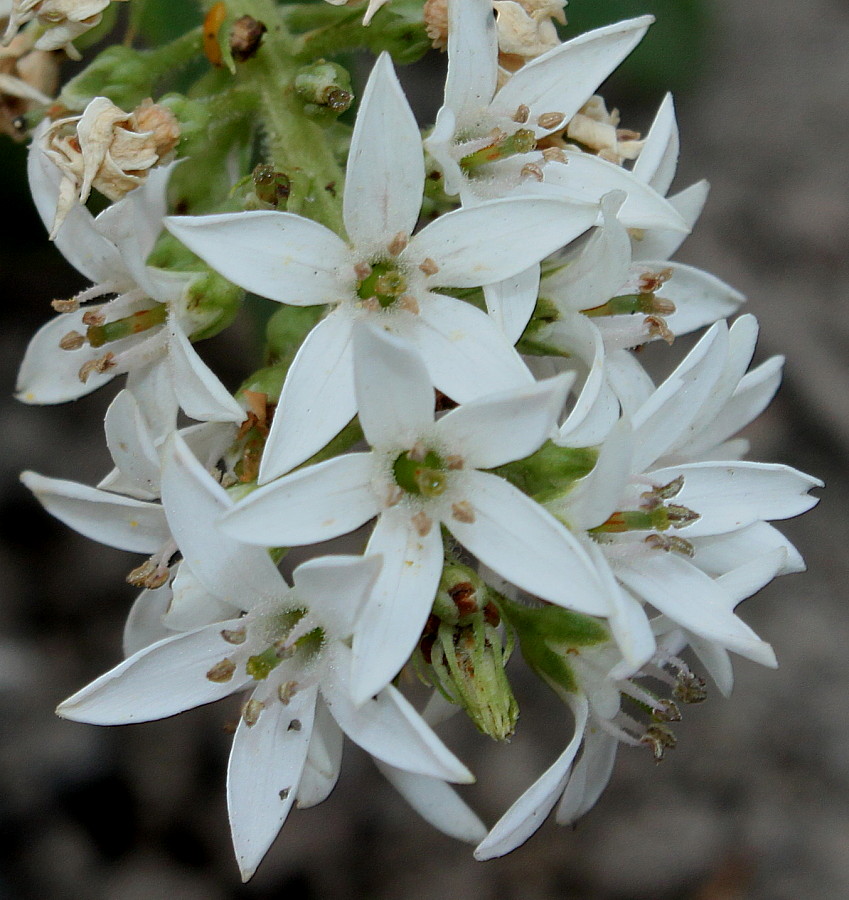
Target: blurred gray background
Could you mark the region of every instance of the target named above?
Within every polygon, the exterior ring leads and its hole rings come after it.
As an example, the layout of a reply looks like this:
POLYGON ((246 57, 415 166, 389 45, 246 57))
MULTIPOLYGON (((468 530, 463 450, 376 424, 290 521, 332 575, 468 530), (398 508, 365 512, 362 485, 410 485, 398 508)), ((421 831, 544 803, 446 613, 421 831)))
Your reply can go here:
MULTIPOLYGON (((849 449, 849 173, 844 145, 849 107, 849 4, 844 0, 749 2, 711 0, 703 4, 702 42, 677 29, 665 46, 651 45, 639 67, 603 92, 622 107, 624 126, 645 127, 663 92, 653 66, 669 64, 683 137, 678 187, 705 176, 713 183, 707 210, 679 258, 715 273, 743 291, 762 326, 758 357, 787 354, 786 383, 768 412, 750 430, 754 458, 790 463, 827 481, 820 507, 783 528, 806 556, 810 572, 778 581, 746 604, 743 616, 775 648, 782 667, 774 673, 739 659, 736 692, 726 701, 715 691, 676 728, 680 746, 656 767, 647 751, 621 750, 613 782, 599 804, 573 831, 546 824, 529 843, 502 860, 475 864, 470 849, 439 835, 416 818, 358 749, 349 745, 339 788, 315 810, 295 812, 250 885, 241 887, 230 847, 223 788, 229 738, 223 727, 236 711, 224 703, 151 725, 104 729, 62 722, 52 716, 55 704, 119 660, 121 628, 134 591, 121 581, 137 558, 81 539, 43 513, 16 481, 21 468, 95 483, 107 468, 98 422, 114 389, 56 409, 24 407, 11 399, 16 369, 31 333, 48 315, 50 298, 70 295, 82 283, 47 246, 21 181, 21 150, 4 140, 4 207, 13 235, 0 244, 4 289, 0 398, 2 413, 0 556, 3 626, 0 641, 0 897, 114 900, 167 897, 401 900, 554 900, 840 900, 849 896, 849 670, 847 453, 849 449)), ((480 778, 467 795, 490 824, 561 750, 569 733, 569 716, 541 689, 524 698, 519 733, 510 746, 495 745, 459 720, 445 735, 480 778)), ((250 328, 239 326, 208 348, 232 387, 244 373, 232 366, 234 340, 246 354, 256 352, 250 328)), ((596 24, 594 0, 573 0, 569 25, 596 24)), ((676 3, 612 2, 622 16, 676 7, 676 3)))

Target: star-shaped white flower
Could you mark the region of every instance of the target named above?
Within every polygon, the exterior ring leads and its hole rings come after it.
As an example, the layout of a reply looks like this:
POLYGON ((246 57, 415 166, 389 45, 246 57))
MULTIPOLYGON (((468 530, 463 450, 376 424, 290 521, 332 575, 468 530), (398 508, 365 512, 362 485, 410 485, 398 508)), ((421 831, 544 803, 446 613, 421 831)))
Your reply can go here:
POLYGON ((289 370, 262 460, 259 482, 263 483, 295 467, 325 445, 357 412, 352 363, 352 331, 358 319, 371 319, 413 343, 424 358, 432 384, 457 402, 465 402, 486 393, 533 382, 517 353, 490 318, 471 305, 437 292, 441 287, 466 288, 497 282, 523 271, 585 231, 598 218, 596 205, 543 198, 514 198, 447 213, 412 235, 420 211, 425 175, 423 152, 418 127, 386 53, 378 59, 365 88, 352 139, 342 207, 348 242, 316 222, 287 212, 267 211, 168 219, 167 226, 180 240, 231 281, 262 296, 291 305, 329 304, 332 310, 308 335, 289 370))
POLYGON ((360 421, 372 452, 346 454, 295 472, 255 491, 224 517, 223 527, 241 540, 264 545, 307 545, 345 534, 379 516, 366 552, 383 555, 384 567, 354 638, 355 696, 362 701, 391 679, 407 660, 419 637, 432 605, 444 562, 440 521, 465 548, 507 580, 551 602, 593 614, 606 614, 607 606, 593 566, 583 548, 562 524, 506 480, 485 471, 533 453, 554 431, 571 379, 563 376, 466 403, 434 421, 434 395, 425 365, 408 342, 363 322, 356 329, 356 384, 360 421))
POLYGON ((302 564, 293 572, 293 587, 272 598, 263 601, 246 595, 247 616, 215 623, 159 642, 139 652, 61 704, 57 711, 63 717, 95 724, 120 724, 162 718, 252 687, 234 737, 227 777, 228 806, 235 849, 244 880, 250 878, 285 820, 298 794, 317 715, 327 710, 346 734, 376 758, 405 772, 441 780, 470 782, 473 776, 441 742, 398 691, 391 685, 358 707, 351 698, 351 651, 348 645, 358 615, 380 568, 379 558, 341 557, 317 558, 302 564))

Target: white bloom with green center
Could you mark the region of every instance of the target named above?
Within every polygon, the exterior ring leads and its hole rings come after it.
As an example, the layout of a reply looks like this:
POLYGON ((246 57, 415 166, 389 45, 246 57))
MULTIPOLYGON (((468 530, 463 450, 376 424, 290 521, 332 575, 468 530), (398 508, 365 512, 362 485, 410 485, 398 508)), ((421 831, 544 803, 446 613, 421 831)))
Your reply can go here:
POLYGON ((227 777, 228 808, 235 849, 244 880, 250 878, 280 829, 296 799, 311 742, 319 697, 344 733, 378 759, 405 772, 435 779, 469 783, 473 778, 392 685, 357 707, 351 697, 351 651, 348 645, 358 615, 381 567, 379 558, 343 557, 316 558, 299 566, 293 574, 293 587, 286 591, 283 579, 279 596, 257 602, 244 617, 218 622, 159 642, 139 652, 61 704, 57 711, 63 717, 94 724, 121 724, 162 718, 252 687, 234 737, 227 777))
POLYGON ((439 418, 434 419, 434 395, 425 365, 410 343, 370 324, 360 323, 353 334, 356 345, 356 385, 360 422, 372 452, 346 454, 297 471, 255 491, 224 517, 222 527, 241 540, 266 546, 313 544, 345 534, 378 517, 366 552, 383 555, 384 565, 354 640, 355 695, 361 702, 387 683, 406 662, 420 636, 435 596, 444 558, 440 522, 469 552, 510 582, 550 602, 592 614, 607 614, 606 600, 586 551, 562 524, 512 484, 486 470, 530 455, 553 434, 571 379, 561 376, 466 403, 439 418))
MULTIPOLYGON (((194 350, 188 336, 194 326, 186 299, 193 273, 170 272, 146 266, 146 261, 160 232, 166 209, 166 188, 171 166, 154 170, 143 185, 95 217, 80 203, 72 208, 55 242, 61 253, 94 285, 58 307, 68 308, 45 325, 33 336, 20 369, 15 395, 26 404, 56 404, 84 396, 120 374, 130 373, 131 382, 145 382, 140 398, 147 398, 145 413, 151 419, 159 417, 162 408, 174 408, 177 402, 190 417, 204 421, 242 421, 243 410, 194 350), (114 295, 108 302, 81 306, 86 301, 114 295)), ((55 212, 61 172, 39 149, 36 134, 28 159, 28 172, 33 198, 42 219, 49 228, 55 212)))
POLYGON ((441 288, 470 288, 504 280, 532 266, 588 229, 596 221, 598 210, 595 204, 543 198, 512 198, 446 213, 412 235, 420 210, 426 174, 419 129, 386 53, 377 60, 365 89, 352 138, 343 202, 343 214, 348 242, 317 222, 278 210, 167 219, 166 225, 179 239, 224 276, 248 290, 281 303, 304 306, 328 304, 332 310, 308 335, 289 370, 263 457, 259 478, 261 484, 293 468, 321 449, 357 411, 353 381, 352 334, 356 321, 367 318, 414 343, 424 359, 431 383, 458 403, 534 381, 521 359, 493 321, 476 307, 436 291, 441 288))

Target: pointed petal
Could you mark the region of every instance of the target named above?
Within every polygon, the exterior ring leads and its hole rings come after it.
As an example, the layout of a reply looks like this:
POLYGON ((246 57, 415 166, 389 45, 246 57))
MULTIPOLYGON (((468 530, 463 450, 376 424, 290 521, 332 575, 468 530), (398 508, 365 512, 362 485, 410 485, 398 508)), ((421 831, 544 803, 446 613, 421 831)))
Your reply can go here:
POLYGON ((412 807, 417 812, 431 825, 450 837, 476 845, 486 836, 487 830, 479 818, 459 796, 456 791, 442 780, 407 772, 375 759, 375 763, 381 772, 412 807))
MULTIPOLYGON (((613 70, 621 63, 641 40, 654 18, 650 16, 642 16, 596 29, 581 35, 550 50, 520 68, 498 92, 491 107, 506 116, 512 116, 521 104, 530 108, 533 122, 535 116, 550 112, 564 113, 564 122, 572 118, 613 70)), ((537 132, 538 136, 553 130, 540 128, 537 132)))
POLYGON ((527 790, 517 799, 491 830, 486 839, 479 844, 474 853, 475 859, 484 860, 504 855, 524 843, 542 824, 562 794, 567 783, 572 764, 583 739, 587 721, 588 709, 586 698, 576 695, 571 704, 575 718, 575 728, 573 736, 566 748, 549 769, 527 790))
POLYGON ((655 392, 655 386, 651 378, 633 354, 625 350, 619 349, 606 353, 605 362, 607 378, 621 404, 623 414, 633 417, 655 392))
POLYGON ((357 706, 350 696, 350 650, 338 643, 339 662, 328 669, 328 675, 321 688, 322 694, 333 716, 348 736, 369 753, 379 759, 405 771, 454 782, 471 783, 474 779, 470 772, 445 746, 398 690, 389 685, 376 696, 357 706))
POLYGON ((159 496, 159 457, 135 397, 127 390, 122 390, 116 396, 107 410, 104 422, 106 440, 113 460, 123 476, 138 491, 136 495, 144 499, 151 499, 159 496))
POLYGON ((465 403, 493 392, 505 391, 532 383, 533 377, 519 355, 489 316, 467 303, 433 293, 428 295, 419 316, 412 319, 405 334, 416 345, 424 360, 434 386, 458 403, 465 403))
POLYGON ((527 456, 534 452, 555 432, 558 418, 573 380, 573 375, 564 374, 538 382, 533 385, 491 395, 459 406, 441 418, 436 424, 436 433, 454 453, 460 455, 468 466, 483 469, 492 468, 527 456))
POLYGON ((451 518, 444 524, 458 540, 483 563, 520 588, 558 605, 595 615, 606 615, 607 608, 596 572, 584 549, 567 529, 542 507, 505 480, 485 472, 471 471, 464 473, 466 498, 474 510, 474 522, 468 523, 451 518))
POLYGON ((823 486, 820 480, 785 465, 742 461, 730 463, 710 461, 669 467, 653 471, 649 476, 659 484, 665 484, 680 476, 684 476, 684 485, 673 501, 699 513, 700 519, 680 529, 679 533, 686 538, 732 531, 748 526, 757 521, 789 518, 803 513, 818 503, 819 499, 807 494, 810 489, 823 486))
POLYGON ((279 596, 286 592, 287 586, 265 550, 241 543, 221 532, 215 524, 221 514, 235 508, 232 499, 198 461, 180 436, 174 433, 162 449, 162 502, 171 532, 186 562, 205 589, 220 601, 235 609, 248 609, 260 602, 279 596))
POLYGON ((381 505, 370 485, 375 467, 370 453, 350 453, 296 471, 256 490, 221 519, 221 526, 225 533, 245 542, 265 546, 298 546, 316 543, 350 532, 378 514, 381 505))
POLYGON ((70 527, 87 537, 111 547, 135 552, 152 553, 160 549, 170 536, 164 513, 161 506, 113 494, 70 481, 49 478, 28 471, 21 474, 21 480, 33 493, 46 510, 70 527))
POLYGON ((369 555, 383 555, 383 567, 360 618, 363 625, 355 632, 353 646, 352 690, 355 703, 361 703, 375 694, 393 678, 407 661, 421 635, 436 593, 443 563, 443 549, 440 531, 436 523, 427 535, 421 536, 413 526, 410 511, 401 505, 384 510, 377 522, 366 551, 369 555))
POLYGON ((169 368, 158 361, 146 366, 134 367, 127 375, 127 389, 132 393, 138 404, 142 415, 155 442, 160 440, 176 428, 179 406, 174 390, 173 382, 169 368))
POLYGON ((595 223, 599 211, 594 204, 571 198, 561 199, 538 196, 494 200, 446 213, 429 224, 412 239, 403 256, 418 263, 430 257, 440 269, 428 279, 429 286, 471 287, 501 281, 516 275, 576 238, 595 223))
POLYGON ((122 648, 124 656, 127 657, 173 634, 163 625, 162 618, 168 607, 172 595, 170 583, 166 583, 158 589, 142 591, 131 607, 124 627, 122 648))
POLYGON ((693 544, 695 551, 693 562, 709 575, 714 576, 723 574, 758 556, 780 549, 786 554, 786 560, 779 574, 799 573, 805 570, 805 563, 798 551, 777 529, 765 522, 759 521, 745 528, 731 532, 694 539, 693 544))
POLYGON ((191 631, 201 627, 233 617, 241 609, 241 603, 222 603, 215 594, 211 594, 197 578, 188 565, 183 560, 178 567, 177 572, 171 583, 172 596, 167 610, 162 617, 162 623, 171 633, 191 631))
POLYGON ((326 317, 311 330, 297 352, 286 377, 260 465, 259 483, 264 484, 304 462, 326 445, 347 423, 357 411, 354 386, 351 340, 352 320, 340 309, 326 317))
POLYGON ((722 695, 728 698, 733 688, 734 678, 733 667, 728 651, 714 643, 695 636, 690 636, 690 647, 714 682, 722 695))
POLYGON ((330 713, 319 693, 315 708, 314 725, 306 760, 298 788, 296 801, 298 808, 309 808, 322 802, 329 796, 337 782, 340 772, 344 740, 344 734, 330 713))
POLYGON ((160 719, 226 696, 240 689, 249 678, 236 676, 228 682, 216 682, 206 678, 206 673, 224 658, 232 647, 221 636, 221 629, 239 628, 240 620, 234 619, 165 639, 144 649, 100 677, 59 705, 56 713, 62 717, 91 724, 122 724, 160 719))
POLYGON ((343 217, 348 235, 358 248, 383 250, 397 233, 411 235, 417 221, 424 187, 424 162, 420 132, 415 118, 395 73, 389 55, 385 52, 378 57, 362 95, 351 140, 343 199, 343 217))
POLYGON ((180 325, 172 316, 169 320, 168 362, 172 372, 175 392, 181 407, 189 417, 201 421, 220 421, 241 422, 245 417, 244 410, 221 383, 208 366, 202 361, 180 325))
POLYGON ((665 196, 674 178, 677 166, 680 143, 672 95, 666 93, 648 133, 639 156, 635 162, 632 170, 637 177, 644 181, 660 194, 665 196))
POLYGON ((563 825, 571 824, 593 807, 610 780, 619 743, 616 738, 591 723, 586 730, 583 752, 580 761, 574 768, 555 815, 557 823, 563 825))
POLYGON ((505 335, 511 344, 515 344, 521 336, 533 313, 539 292, 540 272, 537 264, 505 280, 484 286, 484 296, 488 313, 505 335))
POLYGON ((434 395, 429 374, 414 345, 373 324, 362 322, 354 326, 354 360, 356 395, 359 408, 359 420, 369 445, 379 447, 410 446, 432 428, 434 419, 434 395))
POLYGON ((261 296, 291 305, 309 306, 338 300, 341 289, 337 268, 351 264, 346 245, 336 234, 312 220, 289 213, 273 211, 248 211, 207 216, 169 217, 164 222, 170 232, 223 276, 238 285, 261 296))
POLYGON ((272 700, 262 711, 256 723, 250 727, 241 718, 234 737, 227 773, 227 795, 229 819, 235 851, 243 881, 250 879, 281 828, 294 802, 306 758, 313 722, 317 689, 312 687, 296 694, 287 705, 272 700), (289 728, 294 719, 301 723, 299 728, 289 728))
POLYGON ((665 268, 671 269, 673 275, 656 294, 675 303, 676 311, 665 318, 674 335, 686 334, 722 318, 733 315, 745 298, 740 292, 711 274, 683 264, 657 261, 647 261, 641 264, 650 269, 661 270, 665 268))
MULTIPOLYGON (((643 259, 669 259, 680 247, 687 235, 679 230, 665 229, 661 227, 644 233, 634 240, 632 246, 632 254, 635 261, 643 259)), ((704 180, 694 184, 668 199, 669 202, 691 230, 700 216, 708 195, 710 185, 704 180)))
POLYGON ((490 0, 458 0, 448 4, 449 25, 448 30, 448 68, 445 88, 444 105, 451 110, 463 128, 475 123, 492 99, 496 89, 497 77, 497 34, 490 0))

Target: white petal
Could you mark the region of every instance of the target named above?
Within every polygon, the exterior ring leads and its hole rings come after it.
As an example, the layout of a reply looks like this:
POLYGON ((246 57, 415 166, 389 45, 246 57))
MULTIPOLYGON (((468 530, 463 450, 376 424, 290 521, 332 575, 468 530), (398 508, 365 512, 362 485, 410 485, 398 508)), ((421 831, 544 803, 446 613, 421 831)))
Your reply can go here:
POLYGON ((484 469, 491 468, 526 457, 537 450, 555 431, 558 418, 574 377, 564 374, 547 379, 530 386, 490 395, 484 398, 460 405, 439 420, 435 432, 451 451, 461 456, 467 466, 484 469))
POLYGON ((135 496, 145 499, 151 499, 159 496, 159 459, 146 423, 135 398, 127 389, 117 394, 107 410, 104 422, 106 440, 113 460, 123 476, 136 490, 135 496))
POLYGON ((168 230, 218 272, 236 284, 261 296, 291 305, 307 306, 331 302, 340 299, 340 284, 337 269, 350 263, 347 247, 336 234, 312 220, 289 213, 274 211, 248 211, 207 216, 169 217, 164 221, 168 230))
POLYGON ((540 272, 537 264, 505 280, 484 286, 484 295, 487 311, 505 335, 511 344, 515 344, 521 336, 533 313, 539 291, 540 272))
POLYGON ((263 484, 288 471, 308 459, 322 448, 343 428, 356 412, 351 344, 351 320, 342 310, 329 314, 311 330, 297 352, 286 377, 260 465, 259 482, 263 484))
POLYGON ((459 796, 455 790, 442 780, 407 772, 384 763, 379 760, 374 761, 381 772, 412 807, 417 812, 431 825, 450 837, 469 843, 476 844, 486 836, 487 830, 479 818, 459 796))
POLYGON ((94 351, 87 343, 75 350, 62 350, 59 345, 60 340, 71 331, 85 332, 86 326, 81 323, 86 311, 100 309, 96 304, 75 312, 61 314, 51 319, 37 331, 28 344, 18 375, 15 391, 17 399, 28 404, 55 404, 77 399, 90 393, 111 380, 115 375, 108 371, 103 373, 93 372, 84 383, 78 375, 83 364, 99 356, 99 351, 94 351))
POLYGON ((374 468, 371 453, 354 453, 340 456, 297 471, 256 490, 222 518, 221 526, 224 531, 240 540, 262 546, 299 546, 324 541, 356 529, 378 513, 381 505, 370 485, 374 468))
POLYGON ((571 824, 593 807, 610 779, 619 743, 616 738, 591 723, 586 730, 583 751, 580 761, 574 768, 555 815, 558 824, 571 824))
POLYGON ((665 196, 673 180, 677 166, 680 143, 672 95, 666 93, 647 135, 643 146, 632 170, 636 176, 647 183, 660 194, 665 196))
MULTIPOLYGON (((650 16, 641 16, 587 32, 548 51, 520 68, 497 94, 492 104, 493 109, 511 117, 522 103, 531 109, 531 126, 534 116, 549 112, 563 113, 566 121, 572 118, 613 70, 622 62, 640 41, 654 18, 650 16)), ((538 134, 544 134, 552 129, 538 129, 538 134)))
MULTIPOLYGON (((645 259, 669 259, 680 247, 687 235, 679 230, 661 228, 648 231, 633 240, 632 253, 634 261, 645 259)), ((694 184, 668 199, 670 204, 691 230, 699 217, 706 201, 710 186, 705 180, 694 184)))
POLYGON ((606 615, 607 608, 596 572, 586 552, 571 533, 540 505, 522 493, 507 481, 485 472, 469 471, 464 474, 468 501, 474 509, 475 520, 469 524, 452 518, 444 524, 464 546, 486 565, 520 588, 558 605, 595 615, 606 615))
POLYGON ((434 419, 434 394, 428 372, 414 345, 372 324, 361 322, 354 326, 354 360, 355 382, 360 424, 370 445, 377 447, 410 446, 432 427, 434 419))
POLYGON ((322 694, 333 716, 348 736, 369 753, 379 759, 405 771, 454 782, 471 783, 474 778, 465 766, 450 752, 399 691, 389 685, 376 696, 357 706, 351 698, 349 676, 345 662, 350 659, 350 651, 341 644, 336 646, 340 656, 339 663, 329 668, 326 682, 321 685, 322 694))
POLYGON ((544 170, 545 183, 528 187, 529 191, 539 195, 556 189, 565 196, 591 203, 598 203, 603 196, 613 190, 623 191, 628 195, 617 217, 626 227, 645 229, 660 228, 685 234, 689 233, 689 228, 674 207, 656 191, 637 178, 631 171, 595 156, 579 151, 565 150, 566 164, 558 163, 546 166, 544 170))
POLYGON ((127 375, 127 388, 134 396, 154 441, 157 442, 176 428, 179 406, 174 390, 173 380, 169 368, 158 361, 146 366, 134 367, 127 375))
POLYGON ((786 552, 782 549, 778 549, 753 559, 720 576, 717 581, 729 595, 731 602, 734 606, 753 595, 776 577, 784 567, 786 560, 786 552))
POLYGON ((168 350, 168 361, 173 376, 175 393, 181 407, 189 417, 201 421, 220 421, 241 422, 245 417, 244 410, 221 383, 211 370, 200 358, 180 325, 172 316, 167 325, 169 333, 168 350))
POLYGON ((702 639, 696 636, 690 636, 690 646, 716 685, 722 695, 726 697, 730 695, 733 687, 734 680, 733 667, 728 651, 714 643, 702 639))
POLYGON ((241 718, 234 737, 227 773, 227 794, 229 818, 235 851, 243 881, 251 877, 281 828, 295 800, 299 781, 303 770, 312 729, 317 689, 313 687, 297 693, 287 706, 272 699, 262 711, 256 723, 249 727, 241 718), (294 719, 301 723, 297 729, 289 728, 294 719))
POLYGON ((172 635, 172 632, 163 625, 162 618, 168 607, 172 596, 170 583, 166 583, 158 589, 142 591, 136 599, 131 608, 124 627, 122 648, 124 656, 128 657, 154 643, 172 635))
POLYGON ((455 115, 461 127, 468 127, 476 122, 484 108, 488 106, 496 89, 497 77, 497 34, 490 0, 458 0, 448 4, 449 25, 448 32, 448 70, 446 79, 444 103, 455 115))
POLYGON ((777 529, 765 522, 759 521, 743 529, 714 536, 708 536, 693 539, 695 554, 693 562, 709 575, 720 575, 754 558, 781 548, 786 555, 786 561, 779 574, 787 574, 805 571, 805 565, 801 556, 794 546, 777 529))
POLYGON ((166 442, 162 452, 162 502, 172 534, 186 562, 209 593, 234 609, 248 609, 258 603, 286 593, 287 586, 265 550, 241 543, 221 532, 215 524, 221 514, 234 508, 233 500, 196 459, 180 436, 175 434, 166 442))
POLYGON ((100 677, 59 705, 56 713, 62 717, 91 724, 122 724, 160 719, 215 700, 239 690, 249 678, 236 675, 229 682, 216 682, 207 678, 205 673, 226 657, 233 647, 221 638, 221 630, 239 628, 240 620, 234 619, 168 638, 144 649, 100 677))
POLYGON ((386 246, 398 232, 410 236, 418 217, 424 185, 424 162, 419 128, 395 73, 389 55, 384 52, 378 57, 362 95, 351 140, 343 198, 343 215, 347 233, 356 246, 370 249, 380 247, 385 251, 386 246))
POLYGON ((517 799, 491 830, 486 839, 476 848, 474 855, 477 860, 485 860, 504 855, 524 843, 542 824, 560 797, 566 785, 573 762, 584 736, 588 711, 586 698, 576 695, 571 704, 575 718, 575 728, 573 736, 566 748, 549 769, 527 790, 517 799))
POLYGON ((666 484, 680 476, 684 476, 684 485, 673 501, 699 513, 700 519, 680 529, 680 535, 686 538, 732 531, 748 526, 757 521, 789 518, 803 513, 818 503, 818 498, 809 496, 807 492, 813 488, 822 486, 822 482, 788 466, 744 461, 729 463, 711 461, 663 468, 652 472, 649 477, 658 484, 666 484))
POLYGON ((330 713, 323 699, 319 695, 316 703, 314 725, 306 760, 297 793, 297 808, 308 808, 323 802, 333 790, 339 777, 344 741, 344 734, 330 713))
POLYGON ((427 535, 421 536, 411 522, 411 512, 401 505, 385 510, 380 516, 367 547, 367 554, 383 556, 383 567, 360 618, 361 626, 354 634, 352 688, 355 702, 360 703, 375 694, 393 678, 408 660, 418 641, 435 597, 443 564, 443 545, 439 527, 435 522, 427 535))
POLYGON ((171 584, 172 596, 167 610, 162 617, 162 624, 172 633, 190 631, 229 618, 238 612, 241 604, 222 603, 215 594, 211 594, 197 578, 186 562, 181 562, 171 584))
POLYGON ((46 510, 70 527, 89 538, 115 548, 144 553, 154 553, 168 540, 170 533, 161 506, 114 494, 73 482, 45 477, 33 472, 23 472, 20 479, 33 493, 46 510))
POLYGON ((621 349, 606 353, 605 362, 607 379, 620 401, 623 413, 631 417, 645 404, 655 391, 655 385, 633 353, 621 349))
POLYGON ((745 298, 740 292, 711 274, 683 264, 657 261, 646 261, 639 265, 658 271, 668 268, 672 270, 672 276, 657 293, 660 297, 672 301, 676 307, 676 311, 665 318, 674 335, 686 334, 715 321, 733 315, 745 298))
POLYGON ((430 257, 440 269, 428 279, 429 286, 471 287, 501 281, 516 275, 576 238, 595 223, 598 213, 596 205, 578 200, 543 197, 521 197, 489 201, 474 207, 467 207, 444 214, 429 224, 413 238, 403 256, 416 262, 430 257))
POLYGON ((465 403, 492 392, 504 391, 533 383, 533 377, 519 355, 491 318, 468 303, 434 293, 428 295, 419 316, 412 318, 406 334, 420 351, 434 386, 458 403, 465 403))

